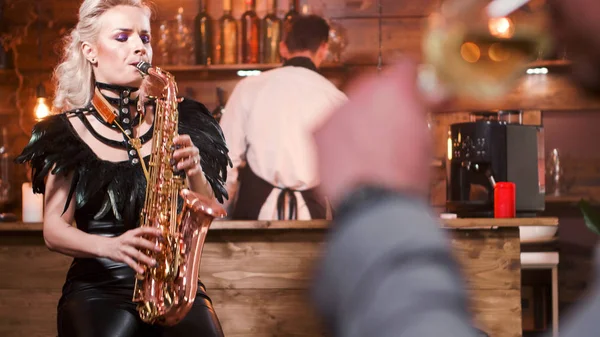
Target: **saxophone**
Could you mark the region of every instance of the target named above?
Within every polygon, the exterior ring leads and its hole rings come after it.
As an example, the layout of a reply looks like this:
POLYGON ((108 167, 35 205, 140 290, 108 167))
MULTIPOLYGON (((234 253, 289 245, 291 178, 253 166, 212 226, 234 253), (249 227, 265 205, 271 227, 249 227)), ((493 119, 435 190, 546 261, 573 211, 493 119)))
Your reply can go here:
POLYGON ((162 236, 153 240, 155 245, 162 247, 160 253, 144 249, 144 253, 155 259, 158 263, 152 267, 146 267, 144 273, 136 273, 133 302, 137 304, 137 309, 141 319, 148 324, 174 325, 186 316, 193 304, 197 292, 199 266, 204 242, 213 218, 225 216, 225 211, 217 202, 187 189, 184 178, 173 171, 172 162, 173 140, 178 132, 178 102, 176 82, 171 74, 142 61, 136 66, 143 75, 154 76, 164 87, 160 96, 156 97, 156 104, 153 136, 145 203, 141 213, 140 226, 153 227, 162 229, 162 236), (181 211, 177 214, 178 195, 184 200, 181 211))

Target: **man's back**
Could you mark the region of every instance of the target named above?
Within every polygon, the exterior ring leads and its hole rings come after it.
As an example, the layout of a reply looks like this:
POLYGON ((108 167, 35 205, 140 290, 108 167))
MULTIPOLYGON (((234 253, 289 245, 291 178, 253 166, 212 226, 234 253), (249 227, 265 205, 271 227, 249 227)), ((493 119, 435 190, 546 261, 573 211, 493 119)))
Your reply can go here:
MULTIPOLYGON (((259 76, 244 79, 236 87, 227 103, 221 123, 234 165, 228 173, 228 190, 233 194, 236 189, 231 187, 239 175, 237 171, 242 161, 246 160, 253 173, 273 186, 301 191, 315 187, 319 182, 316 167, 315 151, 312 133, 315 127, 328 117, 331 111, 346 101, 346 96, 329 81, 312 69, 298 66, 286 66, 265 72, 259 76)), ((270 199, 275 201, 277 193, 272 193, 270 199)), ((302 206, 302 200, 299 204, 299 210, 302 206)), ((271 217, 265 214, 264 219, 271 217)))

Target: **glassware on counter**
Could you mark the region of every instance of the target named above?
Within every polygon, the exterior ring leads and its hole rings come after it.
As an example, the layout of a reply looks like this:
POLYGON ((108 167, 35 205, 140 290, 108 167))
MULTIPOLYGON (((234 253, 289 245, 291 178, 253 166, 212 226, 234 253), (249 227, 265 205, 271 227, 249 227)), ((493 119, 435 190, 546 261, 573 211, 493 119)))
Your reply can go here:
POLYGON ((559 150, 555 148, 550 153, 546 170, 548 177, 548 181, 546 185, 546 193, 550 195, 557 196, 561 196, 563 191, 563 183, 564 171, 559 152, 559 150))
POLYGON ((523 124, 523 112, 520 110, 500 110, 498 113, 498 119, 507 123, 508 124, 519 124, 519 125, 523 124))

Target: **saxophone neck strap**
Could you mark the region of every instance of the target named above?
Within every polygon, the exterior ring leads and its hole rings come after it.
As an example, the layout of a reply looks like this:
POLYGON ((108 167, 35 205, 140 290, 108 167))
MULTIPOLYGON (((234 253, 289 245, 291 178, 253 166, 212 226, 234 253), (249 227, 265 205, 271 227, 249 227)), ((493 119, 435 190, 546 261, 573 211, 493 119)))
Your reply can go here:
POLYGON ((92 98, 92 104, 100 116, 107 124, 112 125, 116 118, 117 117, 114 110, 105 98, 100 92, 98 88, 96 88, 94 94, 92 98))

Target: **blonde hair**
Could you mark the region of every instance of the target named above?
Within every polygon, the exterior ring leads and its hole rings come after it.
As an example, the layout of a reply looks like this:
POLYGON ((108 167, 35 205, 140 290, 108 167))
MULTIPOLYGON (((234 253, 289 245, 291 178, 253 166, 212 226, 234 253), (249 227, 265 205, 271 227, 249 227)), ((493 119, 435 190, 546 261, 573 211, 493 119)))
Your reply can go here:
POLYGON ((139 7, 147 12, 148 17, 152 16, 150 7, 145 0, 84 0, 79 9, 79 19, 76 26, 64 40, 63 54, 61 63, 55 68, 53 77, 56 87, 53 109, 57 112, 85 107, 91 99, 94 89, 94 77, 91 63, 87 60, 82 51, 82 45, 83 41, 95 42, 99 33, 101 23, 99 17, 111 8, 121 5, 139 7))

